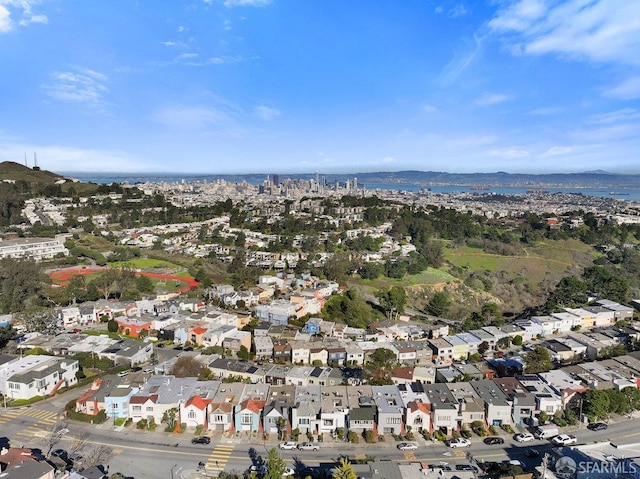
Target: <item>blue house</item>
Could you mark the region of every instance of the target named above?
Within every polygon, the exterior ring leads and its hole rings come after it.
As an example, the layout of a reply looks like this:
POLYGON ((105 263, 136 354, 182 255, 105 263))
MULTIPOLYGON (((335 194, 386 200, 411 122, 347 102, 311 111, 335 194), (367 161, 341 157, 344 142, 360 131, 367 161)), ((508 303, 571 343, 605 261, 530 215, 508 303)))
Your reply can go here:
POLYGON ((105 411, 107 415, 115 420, 117 418, 129 418, 129 405, 131 397, 140 391, 138 387, 132 387, 129 385, 124 384, 118 386, 110 392, 109 396, 105 396, 105 411))

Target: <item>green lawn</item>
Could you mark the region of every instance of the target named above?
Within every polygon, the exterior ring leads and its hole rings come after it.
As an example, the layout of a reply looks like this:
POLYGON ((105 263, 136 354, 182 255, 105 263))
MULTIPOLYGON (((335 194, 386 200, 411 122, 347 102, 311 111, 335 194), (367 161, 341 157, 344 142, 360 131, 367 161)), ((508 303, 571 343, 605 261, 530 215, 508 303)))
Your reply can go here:
POLYGON ((145 258, 137 258, 128 261, 114 262, 108 263, 109 266, 114 268, 125 267, 130 267, 136 269, 166 268, 175 269, 181 269, 181 266, 168 261, 155 259, 145 258))

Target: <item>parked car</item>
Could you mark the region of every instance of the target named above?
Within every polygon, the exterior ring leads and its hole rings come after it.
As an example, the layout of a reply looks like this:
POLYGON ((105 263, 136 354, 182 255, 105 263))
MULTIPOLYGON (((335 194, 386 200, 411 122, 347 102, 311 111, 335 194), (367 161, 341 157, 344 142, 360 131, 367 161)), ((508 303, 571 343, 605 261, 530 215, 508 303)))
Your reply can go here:
POLYGON ((68 456, 67 452, 63 449, 56 449, 51 452, 51 456, 54 457, 58 457, 64 460, 65 460, 69 457, 68 456))
POLYGON ((461 437, 459 438, 450 440, 446 442, 446 445, 451 448, 459 448, 470 447, 472 442, 467 439, 461 437))
POLYGON ((540 456, 540 452, 535 449, 530 448, 525 451, 525 456, 531 458, 535 458, 540 456))
POLYGON ((488 437, 483 440, 484 443, 488 445, 493 445, 504 444, 504 439, 500 437, 494 436, 492 437, 488 437))
POLYGON ((319 449, 319 445, 316 443, 309 442, 305 442, 298 445, 298 450, 305 451, 309 451, 309 450, 313 451, 317 451, 319 449))
POLYGON ((254 464, 249 468, 250 472, 254 472, 259 475, 265 475, 267 471, 267 466, 263 463, 259 463, 261 464, 254 464))
POLYGON ((295 475, 295 472, 293 468, 289 467, 287 467, 282 475, 282 477, 287 477, 295 475))
POLYGON ((129 373, 129 371, 122 371, 117 374, 119 378, 120 377, 124 377, 128 375, 129 373))
POLYGON ((211 438, 207 436, 203 436, 199 437, 195 437, 191 440, 192 444, 210 444, 211 440, 211 438))
POLYGON ((398 445, 397 448, 402 451, 410 451, 417 450, 418 446, 414 443, 403 442, 398 445))
POLYGON ((134 372, 138 372, 142 370, 142 367, 138 366, 135 366, 131 368, 131 371, 134 372))
POLYGON ((81 454, 77 453, 72 453, 69 457, 69 458, 73 463, 74 466, 78 466, 82 465, 83 461, 83 457, 81 454))
POLYGON ((282 450, 293 450, 297 448, 297 443, 295 442, 283 442, 279 444, 279 448, 282 450))
POLYGON ((593 431, 598 431, 605 430, 609 427, 606 423, 600 422, 595 422, 597 423, 592 423, 587 426, 587 428, 593 431))
POLYGON ((535 439, 532 433, 521 433, 515 435, 514 438, 517 442, 530 442, 534 440, 535 439))
POLYGON ((458 464, 455 466, 455 470, 460 471, 469 471, 478 472, 478 469, 470 464, 458 464))
POLYGON ((574 435, 560 434, 562 435, 555 436, 552 440, 553 443, 557 445, 564 446, 568 445, 575 444, 577 443, 577 439, 574 435))

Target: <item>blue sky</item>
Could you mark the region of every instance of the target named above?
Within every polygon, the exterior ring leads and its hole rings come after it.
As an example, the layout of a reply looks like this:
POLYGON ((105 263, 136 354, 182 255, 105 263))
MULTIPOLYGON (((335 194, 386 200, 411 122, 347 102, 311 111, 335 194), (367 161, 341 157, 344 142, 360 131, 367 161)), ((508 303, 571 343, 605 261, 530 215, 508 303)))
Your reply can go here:
POLYGON ((398 171, 408 169, 457 172, 573 172, 599 170, 640 173, 640 2, 633 0, 473 0, 463 1, 433 0, 0 0, 0 159, 32 163, 35 151, 40 167, 59 172, 77 171, 219 173, 268 173, 398 171))

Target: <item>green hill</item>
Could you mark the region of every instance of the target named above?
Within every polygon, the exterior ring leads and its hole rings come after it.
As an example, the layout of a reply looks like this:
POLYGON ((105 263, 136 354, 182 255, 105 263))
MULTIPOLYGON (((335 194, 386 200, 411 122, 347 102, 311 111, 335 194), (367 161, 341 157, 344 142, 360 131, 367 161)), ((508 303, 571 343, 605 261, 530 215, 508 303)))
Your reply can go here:
POLYGON ((56 181, 64 179, 64 177, 49 171, 29 168, 16 162, 9 161, 0 162, 0 179, 18 181, 22 180, 28 183, 50 184, 54 184, 56 181))

